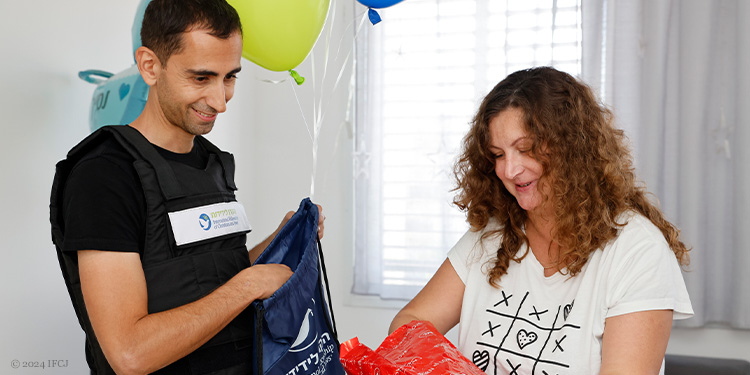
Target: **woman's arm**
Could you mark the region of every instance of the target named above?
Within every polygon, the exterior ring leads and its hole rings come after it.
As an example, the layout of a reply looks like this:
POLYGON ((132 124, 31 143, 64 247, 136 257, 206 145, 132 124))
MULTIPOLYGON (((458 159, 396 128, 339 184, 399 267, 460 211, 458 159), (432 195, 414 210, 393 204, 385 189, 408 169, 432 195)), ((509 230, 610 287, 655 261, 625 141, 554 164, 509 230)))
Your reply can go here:
POLYGON ((665 355, 667 345, 671 330, 673 310, 655 310, 637 312, 606 318, 602 346, 602 362, 600 375, 619 374, 658 374, 665 355))
POLYGON ((432 278, 413 300, 408 303, 394 318, 389 329, 389 334, 401 326, 415 320, 430 321, 441 334, 445 334, 459 322, 464 291, 466 287, 447 258, 432 278))

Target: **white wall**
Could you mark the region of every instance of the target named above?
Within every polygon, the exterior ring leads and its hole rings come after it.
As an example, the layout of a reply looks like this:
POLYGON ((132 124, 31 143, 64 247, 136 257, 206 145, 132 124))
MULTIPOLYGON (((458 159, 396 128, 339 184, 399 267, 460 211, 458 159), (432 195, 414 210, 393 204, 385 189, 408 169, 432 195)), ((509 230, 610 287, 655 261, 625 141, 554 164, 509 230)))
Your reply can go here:
POLYGON ((77 79, 78 70, 98 67, 114 71, 122 70, 130 65, 130 23, 137 4, 133 1, 6 1, 0 2, 0 48, 3 77, 0 94, 0 106, 2 134, 0 139, 2 182, 0 186, 0 205, 3 213, 0 219, 0 237, 4 258, 0 265, 2 315, 0 321, 0 374, 37 374, 46 373, 38 369, 12 369, 12 360, 27 361, 68 360, 68 367, 61 370, 44 370, 51 374, 84 374, 83 338, 62 280, 49 230, 49 195, 55 164, 79 139, 87 134, 88 106, 90 102, 93 86, 77 79))
MULTIPOLYGON (((5 258, 0 267, 2 309, 0 314, 0 374, 77 374, 86 373, 82 335, 63 283, 49 232, 48 201, 55 162, 88 133, 88 108, 94 86, 76 78, 77 71, 95 68, 117 72, 132 65, 130 30, 138 0, 60 0, 0 2, 0 43, 3 73, 0 108, 3 118, 0 157, 2 167, 0 237, 5 258), (25 361, 67 360, 66 369, 11 369, 12 360, 25 361)), ((286 74, 268 72, 243 59, 243 71, 228 112, 221 116, 210 139, 236 155, 239 198, 246 206, 254 229, 248 242, 257 242, 274 229, 285 212, 296 208, 301 198, 310 195, 311 142, 289 81, 275 84, 263 80, 285 80, 286 74)), ((331 45, 335 51, 344 35, 340 60, 329 62, 326 92, 310 83, 314 76, 321 79, 326 36, 322 36, 315 49, 317 73, 313 76, 310 58, 298 69, 309 81, 296 89, 308 122, 312 122, 313 90, 327 110, 321 132, 314 200, 323 205, 327 218, 324 245, 340 338, 344 340, 356 336, 373 349, 382 341, 398 304, 350 296, 353 233, 352 229, 351 128, 345 119, 349 80, 344 79, 338 91, 329 91, 351 46, 354 0, 336 0, 338 5, 331 45)), ((674 331, 668 351, 675 353, 750 359, 750 332, 721 329, 683 329, 674 331)), ((356 4, 357 18, 364 9, 356 4)), ((348 77, 352 66, 347 66, 344 77, 348 77)))

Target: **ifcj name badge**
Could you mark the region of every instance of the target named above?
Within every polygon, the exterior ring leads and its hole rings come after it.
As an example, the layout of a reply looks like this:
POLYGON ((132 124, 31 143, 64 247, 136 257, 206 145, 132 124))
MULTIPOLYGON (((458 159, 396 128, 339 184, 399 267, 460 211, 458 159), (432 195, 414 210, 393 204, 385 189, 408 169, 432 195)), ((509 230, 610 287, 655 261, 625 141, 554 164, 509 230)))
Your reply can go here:
POLYGON ((251 229, 243 205, 238 202, 224 202, 168 213, 175 240, 178 246, 197 242, 222 236, 242 232, 249 232, 251 229))

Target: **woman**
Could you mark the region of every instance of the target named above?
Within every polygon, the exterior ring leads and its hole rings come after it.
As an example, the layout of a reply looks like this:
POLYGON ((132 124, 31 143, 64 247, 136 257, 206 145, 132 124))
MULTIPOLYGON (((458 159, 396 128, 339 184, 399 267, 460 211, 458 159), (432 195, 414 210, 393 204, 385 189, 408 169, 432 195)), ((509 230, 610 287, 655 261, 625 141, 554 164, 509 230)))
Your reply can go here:
POLYGON ((454 203, 466 212, 471 228, 448 253, 448 258, 421 292, 395 316, 390 331, 412 320, 428 320, 443 334, 460 322, 458 349, 488 374, 663 374, 663 361, 673 319, 689 318, 693 313, 679 267, 688 263, 688 251, 677 230, 647 198, 645 190, 637 183, 623 132, 614 127, 612 113, 598 103, 590 88, 567 74, 546 66, 515 72, 499 83, 484 99, 464 140, 463 151, 454 169, 459 187, 454 203))

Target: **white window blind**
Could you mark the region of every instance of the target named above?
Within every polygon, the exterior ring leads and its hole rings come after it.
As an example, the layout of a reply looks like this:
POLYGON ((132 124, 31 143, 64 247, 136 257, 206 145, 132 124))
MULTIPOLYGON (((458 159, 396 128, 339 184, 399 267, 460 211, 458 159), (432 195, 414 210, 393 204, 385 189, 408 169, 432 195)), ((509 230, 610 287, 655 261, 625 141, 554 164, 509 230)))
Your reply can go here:
POLYGON ((453 187, 452 167, 470 122, 483 96, 510 72, 535 66, 550 65, 575 75, 579 75, 581 64, 581 17, 580 0, 512 1, 490 0, 408 0, 380 11, 383 21, 375 26, 365 27, 357 39, 357 114, 355 142, 355 250, 354 293, 379 296, 388 299, 410 299, 421 289, 445 259, 447 252, 468 228, 463 214, 452 205, 453 187))

